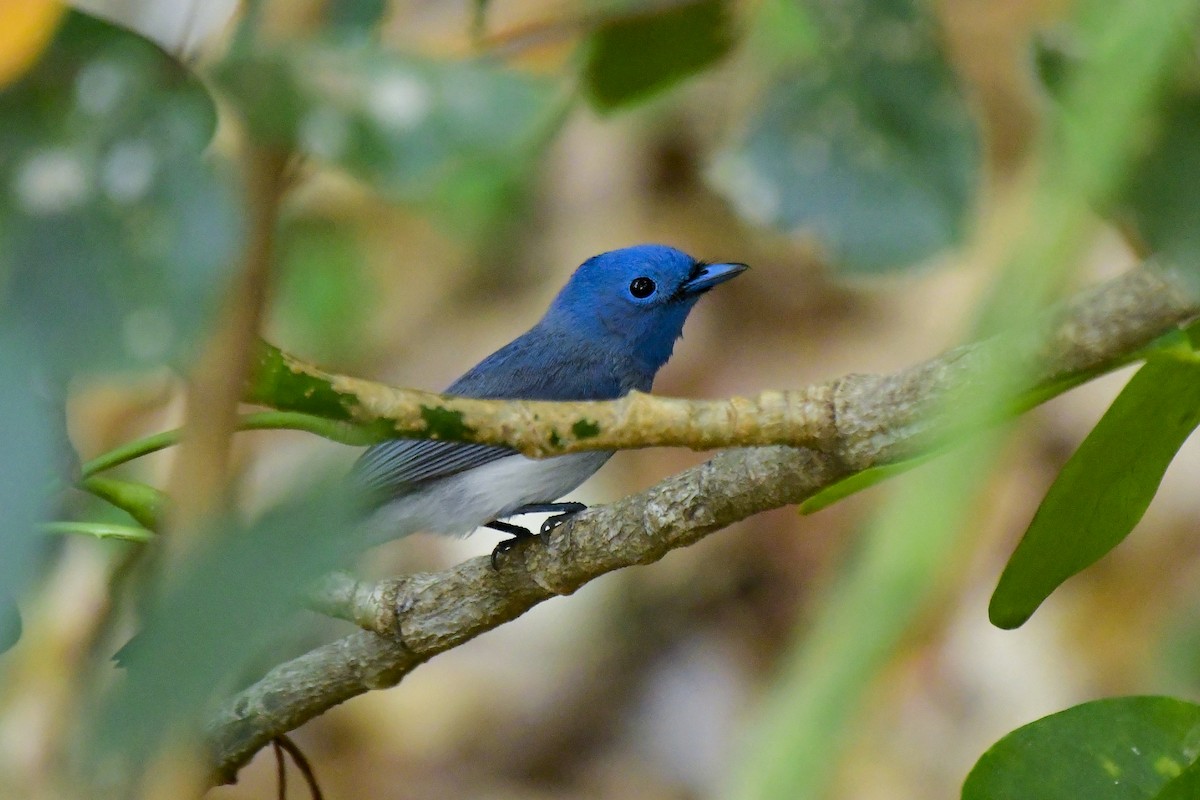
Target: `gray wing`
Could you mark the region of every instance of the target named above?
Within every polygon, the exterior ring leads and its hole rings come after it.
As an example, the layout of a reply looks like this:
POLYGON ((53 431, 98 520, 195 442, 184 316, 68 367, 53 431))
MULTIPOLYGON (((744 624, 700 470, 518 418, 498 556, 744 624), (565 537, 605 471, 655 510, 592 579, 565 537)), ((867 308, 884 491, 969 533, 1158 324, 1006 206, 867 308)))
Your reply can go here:
POLYGON ((424 440, 391 440, 369 447, 354 465, 352 475, 364 488, 390 496, 403 493, 420 482, 468 470, 514 454, 512 450, 503 447, 424 440))
MULTIPOLYGON (((447 393, 485 399, 519 398, 549 400, 610 399, 621 396, 631 388, 649 389, 648 381, 644 386, 632 381, 624 383, 617 378, 610 359, 598 354, 562 348, 559 338, 536 327, 493 354, 470 370, 447 389, 447 393)), ((468 470, 514 454, 512 449, 497 446, 434 441, 401 439, 387 441, 370 447, 355 464, 352 474, 369 491, 391 496, 407 493, 416 484, 468 470)))

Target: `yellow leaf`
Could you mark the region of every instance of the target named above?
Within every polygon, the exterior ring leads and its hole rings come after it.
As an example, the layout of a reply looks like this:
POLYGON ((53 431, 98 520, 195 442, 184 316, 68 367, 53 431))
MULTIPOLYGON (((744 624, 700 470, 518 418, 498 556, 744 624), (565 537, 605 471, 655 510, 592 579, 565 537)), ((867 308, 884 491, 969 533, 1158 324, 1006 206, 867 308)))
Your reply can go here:
POLYGON ((59 0, 0 0, 0 88, 14 81, 27 70, 50 42, 65 8, 59 0))

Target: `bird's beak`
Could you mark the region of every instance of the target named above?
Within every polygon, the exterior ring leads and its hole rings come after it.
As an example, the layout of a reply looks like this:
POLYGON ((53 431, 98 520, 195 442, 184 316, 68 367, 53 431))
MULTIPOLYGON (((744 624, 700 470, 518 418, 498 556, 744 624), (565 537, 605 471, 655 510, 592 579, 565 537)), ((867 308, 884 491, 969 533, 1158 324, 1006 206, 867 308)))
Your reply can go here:
POLYGON ((748 269, 747 264, 737 263, 719 263, 715 264, 702 264, 693 276, 688 279, 680 288, 680 292, 687 297, 701 294, 718 285, 735 277, 748 269))

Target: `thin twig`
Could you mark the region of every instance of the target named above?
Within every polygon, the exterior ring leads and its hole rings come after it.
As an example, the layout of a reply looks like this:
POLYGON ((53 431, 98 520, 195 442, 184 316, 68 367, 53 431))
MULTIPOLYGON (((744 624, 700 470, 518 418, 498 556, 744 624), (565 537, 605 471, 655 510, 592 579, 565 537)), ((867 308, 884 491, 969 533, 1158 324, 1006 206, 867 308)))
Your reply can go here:
POLYGON ((287 790, 287 774, 284 753, 281 743, 283 736, 278 736, 273 739, 271 743, 275 758, 276 764, 277 788, 277 796, 278 800, 286 800, 287 790))
MULTIPOLYGON (((309 789, 312 800, 323 800, 323 794, 310 763, 302 751, 288 735, 281 734, 272 740, 276 748, 281 748, 290 755, 304 779, 309 789)), ((283 800, 285 785, 281 778, 281 800, 283 800)))

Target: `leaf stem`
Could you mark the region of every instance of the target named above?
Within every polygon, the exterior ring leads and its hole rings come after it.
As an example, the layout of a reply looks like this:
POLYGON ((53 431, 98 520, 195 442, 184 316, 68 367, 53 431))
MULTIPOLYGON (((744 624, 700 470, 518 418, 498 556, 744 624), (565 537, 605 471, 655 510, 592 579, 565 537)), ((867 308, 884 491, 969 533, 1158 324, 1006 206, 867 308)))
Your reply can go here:
POLYGON ((156 535, 143 528, 133 526, 116 524, 72 521, 56 521, 43 523, 41 527, 44 532, 58 534, 82 535, 89 536, 99 539, 111 539, 139 543, 148 543, 154 541, 156 535))
MULTIPOLYGON (((331 420, 300 412, 268 411, 241 415, 236 426, 237 430, 268 430, 285 429, 305 431, 347 445, 362 446, 379 441, 381 437, 359 426, 342 421, 331 420)), ((81 468, 81 476, 86 479, 99 473, 141 457, 170 447, 178 443, 183 429, 177 428, 148 436, 122 445, 84 463, 81 468)))

